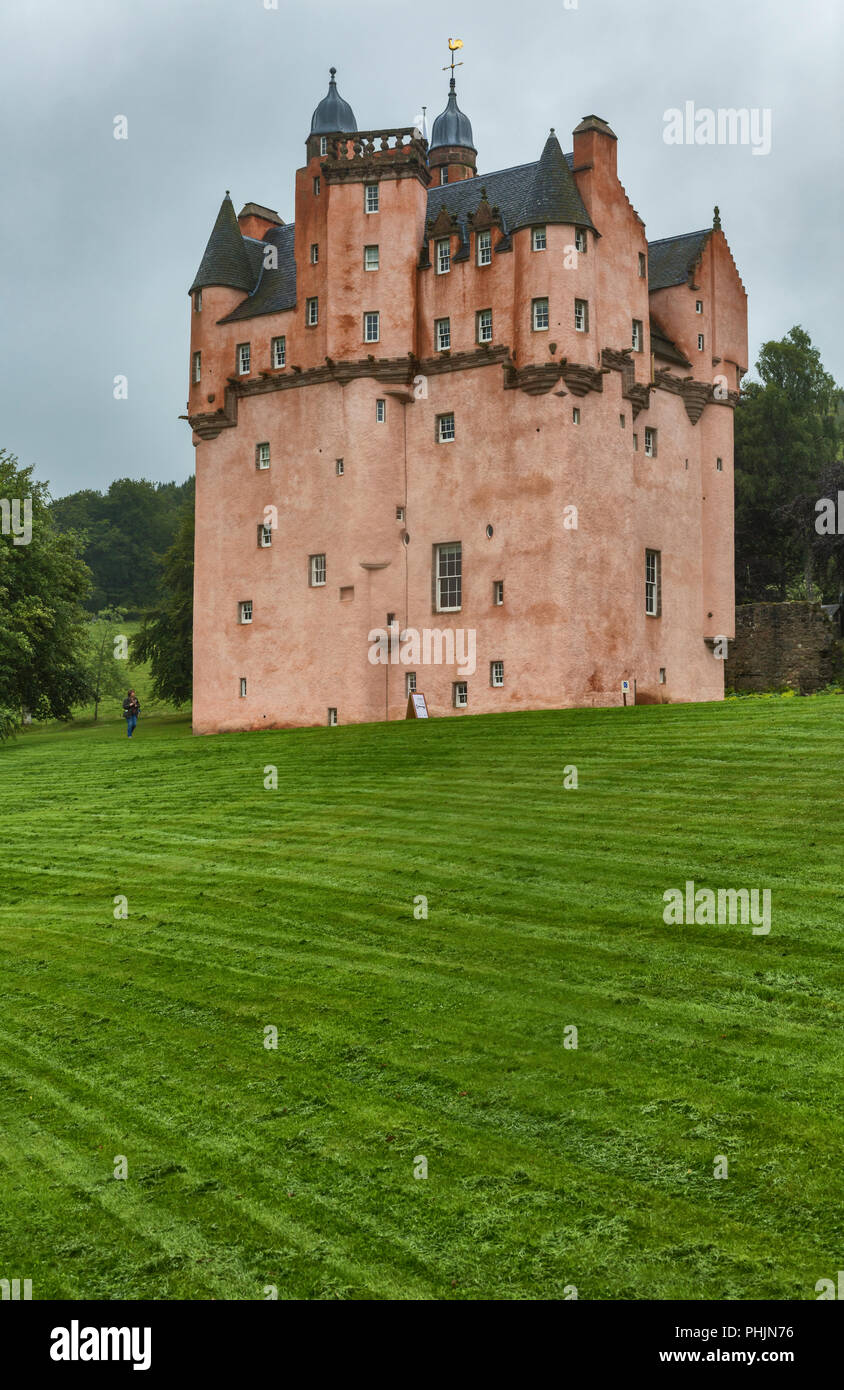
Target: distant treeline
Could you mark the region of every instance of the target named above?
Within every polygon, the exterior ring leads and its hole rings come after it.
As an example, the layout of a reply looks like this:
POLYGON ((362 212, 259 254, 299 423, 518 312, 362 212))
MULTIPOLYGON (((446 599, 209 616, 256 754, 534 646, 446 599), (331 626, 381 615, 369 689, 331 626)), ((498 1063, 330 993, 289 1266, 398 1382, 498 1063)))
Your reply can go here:
POLYGON ((59 532, 75 531, 82 539, 82 557, 93 575, 93 586, 84 606, 93 613, 108 608, 118 608, 133 616, 157 604, 164 556, 174 541, 181 516, 187 505, 193 505, 194 481, 192 477, 183 483, 155 483, 145 480, 120 479, 113 482, 105 493, 90 489, 81 490, 50 502, 50 513, 59 532))

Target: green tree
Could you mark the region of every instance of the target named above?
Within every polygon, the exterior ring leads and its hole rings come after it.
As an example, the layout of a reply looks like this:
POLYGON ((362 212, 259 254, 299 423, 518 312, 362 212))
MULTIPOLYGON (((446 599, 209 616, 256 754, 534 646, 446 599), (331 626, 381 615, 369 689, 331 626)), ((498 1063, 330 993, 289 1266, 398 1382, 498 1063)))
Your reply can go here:
POLYGON ((132 639, 130 646, 133 660, 150 662, 153 695, 178 707, 190 700, 192 695, 192 648, 194 549, 194 508, 192 497, 184 506, 175 540, 164 557, 159 606, 144 616, 141 630, 132 639))
POLYGON ((802 579, 810 598, 815 588, 813 539, 794 510, 794 499, 810 494, 824 465, 836 456, 841 436, 837 416, 839 394, 832 377, 824 370, 819 353, 804 330, 797 325, 781 340, 764 343, 756 365, 761 381, 745 386, 735 417, 736 575, 737 596, 740 603, 769 598, 784 600, 791 585, 802 579))
POLYGON ((18 726, 24 709, 60 719, 70 718, 72 706, 85 696, 85 615, 82 604, 90 589, 90 573, 82 558, 80 540, 74 531, 58 532, 50 513, 47 485, 34 482, 32 467, 20 467, 17 458, 0 448, 0 663, 0 738, 7 737, 18 726))
POLYGON ((125 617, 123 610, 107 607, 88 622, 87 645, 84 660, 88 699, 94 702, 94 721, 97 722, 99 705, 104 699, 124 695, 127 686, 126 661, 116 653, 116 638, 126 640, 119 631, 119 625, 125 617))

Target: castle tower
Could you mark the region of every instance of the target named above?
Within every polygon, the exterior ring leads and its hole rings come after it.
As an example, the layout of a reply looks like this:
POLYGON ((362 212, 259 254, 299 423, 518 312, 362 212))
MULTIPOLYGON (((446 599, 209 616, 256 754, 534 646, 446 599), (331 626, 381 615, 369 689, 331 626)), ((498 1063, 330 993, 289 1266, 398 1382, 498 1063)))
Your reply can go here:
POLYGON ((470 119, 458 108, 455 79, 452 75, 447 106, 434 122, 428 154, 429 166, 434 173, 434 184, 454 183, 475 176, 477 151, 473 143, 473 134, 470 119))

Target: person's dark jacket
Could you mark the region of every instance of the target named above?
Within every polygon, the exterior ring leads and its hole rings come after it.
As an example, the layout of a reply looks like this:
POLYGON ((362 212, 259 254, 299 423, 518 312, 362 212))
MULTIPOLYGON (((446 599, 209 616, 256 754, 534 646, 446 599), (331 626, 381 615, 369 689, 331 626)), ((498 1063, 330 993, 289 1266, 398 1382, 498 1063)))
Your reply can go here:
POLYGON ((124 698, 123 707, 124 717, 128 719, 132 715, 139 716, 140 710, 139 702, 136 695, 133 699, 128 696, 124 698))

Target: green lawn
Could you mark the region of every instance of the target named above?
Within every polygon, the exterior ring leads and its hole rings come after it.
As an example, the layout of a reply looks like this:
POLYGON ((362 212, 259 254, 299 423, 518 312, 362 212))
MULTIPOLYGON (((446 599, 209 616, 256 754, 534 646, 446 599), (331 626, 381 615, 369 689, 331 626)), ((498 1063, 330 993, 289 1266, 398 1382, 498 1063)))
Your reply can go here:
POLYGON ((558 1299, 574 1284, 581 1299, 815 1299, 815 1283, 840 1268, 841 802, 844 696, 745 700, 716 705, 534 713, 193 739, 184 716, 144 718, 130 744, 120 722, 32 731, 0 749, 0 1182, 0 1275, 32 1278, 34 1298, 262 1299, 269 1283, 281 1298, 558 1299), (665 926, 662 894, 690 878, 699 886, 772 889, 774 926, 767 937, 742 926, 665 926), (114 895, 127 895, 129 918, 114 920, 114 895), (264 789, 265 765, 278 766, 278 790, 264 789), (115 1155, 128 1159, 128 1181, 113 1178, 115 1155), (716 1155, 728 1156, 729 1178, 713 1178, 716 1155), (413 918, 416 895, 428 897, 428 920, 413 918), (577 765, 579 788, 564 789, 565 766, 577 765), (266 1026, 278 1027, 278 1050, 264 1048, 266 1026), (568 1025, 578 1028, 578 1049, 563 1047, 568 1025), (413 1178, 417 1156, 427 1158, 428 1179, 413 1178))

